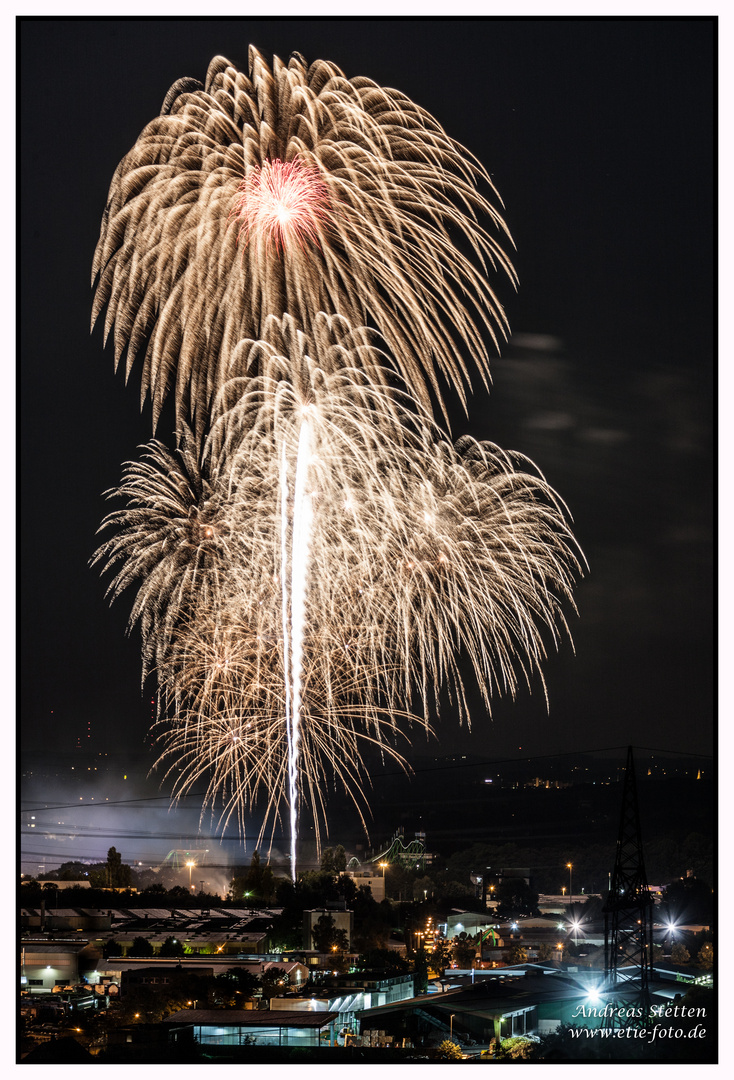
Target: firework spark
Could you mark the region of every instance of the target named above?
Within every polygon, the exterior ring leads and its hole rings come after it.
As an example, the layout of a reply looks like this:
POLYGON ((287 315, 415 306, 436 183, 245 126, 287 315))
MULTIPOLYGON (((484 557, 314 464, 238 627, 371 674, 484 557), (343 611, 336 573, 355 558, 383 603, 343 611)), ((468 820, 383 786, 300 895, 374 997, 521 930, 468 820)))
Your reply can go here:
POLYGON ((395 741, 417 723, 426 729, 445 689, 460 719, 469 720, 461 663, 472 671, 485 705, 540 671, 545 637, 558 644, 580 563, 563 504, 531 464, 488 443, 448 442, 429 412, 432 397, 443 409, 441 378, 465 400, 470 355, 486 384, 489 378, 487 340, 506 335, 506 317, 487 279, 489 269, 516 276, 495 235, 509 237, 488 172, 429 115, 402 94, 344 74, 331 63, 274 60, 271 68, 252 47, 248 75, 217 56, 203 84, 182 79, 170 89, 159 117, 146 127, 114 175, 93 264, 93 324, 105 309, 105 339, 113 334, 116 367, 125 353, 126 378, 142 354, 141 403, 150 395, 155 431, 166 394, 175 389, 177 452, 154 440, 126 471, 117 493, 125 502, 102 526, 113 531, 94 557, 112 572, 111 596, 137 586, 130 622, 142 631, 143 675, 154 671, 160 687, 161 759, 179 797, 207 778, 206 806, 223 798, 222 821, 240 817, 261 797, 266 806, 263 831, 289 819, 293 876, 300 808, 311 806, 318 840, 325 817, 324 785, 328 776, 341 783, 364 812, 364 746, 400 760, 395 741))
POLYGON ((158 443, 147 452, 145 468, 129 465, 118 493, 128 503, 105 522, 117 530, 96 555, 117 571, 110 590, 116 596, 138 576, 143 580, 132 611, 143 623, 145 656, 154 657, 169 716, 163 723, 166 759, 182 792, 205 773, 212 772, 210 793, 223 789, 230 813, 253 801, 261 788, 273 823, 288 808, 294 861, 299 793, 306 793, 315 818, 324 815, 320 781, 328 770, 339 778, 358 804, 362 800, 360 747, 366 740, 395 757, 395 732, 437 713, 441 688, 448 689, 459 716, 469 719, 459 657, 469 663, 488 709, 495 693, 515 693, 519 672, 528 682, 545 656, 544 629, 556 643, 565 627, 563 610, 581 566, 562 503, 529 462, 465 438, 453 447, 416 400, 387 386, 378 373, 385 358, 376 350, 346 348, 355 338, 342 320, 320 316, 318 345, 286 318, 269 323, 270 339, 241 343, 243 358, 259 355, 271 375, 231 379, 216 398, 211 431, 195 464, 187 444, 178 470, 158 443), (200 496, 205 493, 208 513, 202 536, 200 496), (417 688, 422 717, 411 711, 417 688), (144 507, 156 508, 146 529, 144 507))
POLYGON ((318 312, 343 315, 354 327, 375 326, 403 379, 425 406, 432 391, 441 402, 440 372, 463 397, 469 378, 464 356, 473 356, 485 383, 489 377, 486 339, 506 336, 506 316, 487 279, 488 269, 502 270, 514 284, 515 273, 494 234, 510 236, 495 204, 499 201, 486 170, 426 112, 402 94, 362 78, 349 79, 333 64, 321 61, 309 65, 296 53, 286 66, 276 57, 271 68, 253 47, 247 75, 219 56, 211 62, 204 85, 184 79, 170 89, 161 113, 143 131, 114 174, 93 265, 96 289, 93 324, 106 306, 105 339, 113 332, 116 366, 125 351, 128 377, 137 354, 143 354, 141 401, 150 393, 155 426, 166 394, 175 387, 178 417, 205 431, 213 398, 233 372, 239 341, 264 337, 266 319, 288 312, 311 337, 318 312))
POLYGON ((298 161, 283 162, 277 159, 271 162, 266 161, 261 168, 253 168, 240 186, 240 196, 235 203, 233 213, 241 226, 238 239, 246 238, 247 242, 264 241, 267 250, 273 248, 282 252, 296 244, 304 248, 306 242, 317 243, 321 229, 328 220, 328 189, 321 179, 317 170, 304 166, 298 161))

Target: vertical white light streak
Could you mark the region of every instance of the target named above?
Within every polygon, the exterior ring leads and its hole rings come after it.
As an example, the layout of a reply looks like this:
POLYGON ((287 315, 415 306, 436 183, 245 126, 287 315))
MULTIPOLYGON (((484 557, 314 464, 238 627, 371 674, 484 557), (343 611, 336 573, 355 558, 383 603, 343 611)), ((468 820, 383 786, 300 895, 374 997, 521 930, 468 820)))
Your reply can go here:
MULTIPOLYGON (((288 525, 289 519, 287 465, 287 446, 285 440, 282 447, 280 481, 281 523, 281 574, 283 649, 283 659, 285 702, 285 720, 289 759, 289 778, 292 753, 291 690, 289 627, 288 576, 288 525)), ((294 853, 295 844, 293 837, 293 815, 291 811, 291 871, 294 882, 296 873, 294 853)), ((291 809, 293 806, 293 794, 291 789, 291 809)))
POLYGON ((281 504, 281 570, 286 729, 288 748, 288 772, 289 788, 291 876, 296 881, 296 848, 298 825, 298 761, 301 706, 303 650, 306 619, 306 596, 312 516, 312 501, 307 489, 308 471, 311 454, 311 428, 307 416, 303 416, 300 429, 297 456, 292 516, 290 563, 290 574, 288 563, 288 506, 287 453, 285 444, 282 451, 280 488, 281 504))

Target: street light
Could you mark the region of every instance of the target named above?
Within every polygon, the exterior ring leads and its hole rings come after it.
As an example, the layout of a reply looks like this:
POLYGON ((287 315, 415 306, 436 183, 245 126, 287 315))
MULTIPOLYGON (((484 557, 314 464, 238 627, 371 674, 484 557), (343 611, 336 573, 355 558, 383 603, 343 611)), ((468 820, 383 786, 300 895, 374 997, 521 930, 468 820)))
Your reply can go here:
POLYGON ((569 902, 571 905, 573 901, 572 884, 572 863, 570 862, 566 865, 569 870, 569 895, 570 899, 569 902))
POLYGON ((382 868, 383 872, 382 876, 383 880, 383 897, 386 898, 385 873, 388 866, 388 862, 384 861, 377 864, 382 868))
POLYGON ((186 865, 189 870, 190 888, 190 892, 193 888, 192 883, 192 870, 196 864, 192 861, 187 861, 186 865))
POLYGON ((453 1041, 453 1019, 455 1015, 456 1014, 450 1014, 450 1040, 453 1041))

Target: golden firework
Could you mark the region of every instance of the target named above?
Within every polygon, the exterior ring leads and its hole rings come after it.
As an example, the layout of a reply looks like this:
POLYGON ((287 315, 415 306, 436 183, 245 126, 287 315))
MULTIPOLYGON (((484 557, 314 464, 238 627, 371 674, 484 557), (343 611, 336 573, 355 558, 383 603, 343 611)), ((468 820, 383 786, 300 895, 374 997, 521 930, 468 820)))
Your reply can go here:
POLYGON ((468 719, 462 668, 471 670, 487 710, 495 693, 515 693, 519 673, 528 681, 545 655, 544 636, 557 644, 580 563, 562 502, 527 460, 465 437, 452 446, 418 401, 386 384, 378 350, 347 347, 356 338, 342 319, 320 316, 318 347, 288 318, 269 321, 269 340, 242 342, 241 354, 258 354, 270 374, 230 380, 215 399, 210 432, 195 459, 191 439, 179 450, 180 465, 159 443, 152 443, 141 466, 129 465, 118 493, 127 503, 104 522, 115 530, 95 557, 116 570, 110 591, 115 595, 140 578, 132 616, 141 620, 146 661, 154 666, 162 690, 164 757, 181 793, 205 774, 211 776, 209 794, 223 793, 228 813, 243 812, 263 790, 272 823, 295 798, 288 788, 289 769, 318 819, 323 809, 320 781, 330 769, 360 803, 360 746, 371 743, 396 758, 395 734, 437 714, 441 691, 446 688, 460 718, 468 719), (298 559, 298 517, 308 504, 308 542, 298 559), (288 691, 297 674, 299 714, 290 729, 288 691), (304 480, 300 502, 294 480, 299 460, 304 480), (304 425, 309 430, 308 455, 302 462, 304 425), (300 589, 304 609, 299 617, 295 598, 300 589))
POLYGON ((507 321, 487 277, 488 269, 501 269, 514 284, 515 274, 495 235, 510 236, 495 204, 499 201, 487 171, 426 112, 404 95, 363 78, 348 79, 334 64, 293 55, 286 66, 276 56, 271 68, 252 46, 248 75, 220 56, 211 61, 204 86, 188 78, 171 88, 159 116, 145 128, 114 174, 93 265, 93 280, 97 280, 92 322, 106 306, 105 338, 113 332, 116 366, 125 351, 127 376, 138 353, 143 354, 141 395, 152 398, 154 426, 167 392, 175 388, 178 416, 204 430, 213 398, 233 371, 233 354, 242 338, 260 339, 269 316, 288 314, 310 335, 319 312, 343 315, 354 327, 375 326, 403 379, 423 405, 429 404, 429 387, 441 402, 440 372, 463 397, 469 377, 464 356, 471 355, 485 382, 489 376, 486 337, 505 336, 507 321))

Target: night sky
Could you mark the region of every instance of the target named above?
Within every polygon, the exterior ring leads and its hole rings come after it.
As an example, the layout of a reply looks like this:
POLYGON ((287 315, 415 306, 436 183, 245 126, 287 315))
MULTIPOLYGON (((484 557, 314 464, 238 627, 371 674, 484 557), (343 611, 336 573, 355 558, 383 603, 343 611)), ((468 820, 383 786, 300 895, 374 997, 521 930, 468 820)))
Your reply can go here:
POLYGON ((180 76, 201 79, 216 53, 246 70, 248 43, 286 60, 293 50, 399 89, 428 110, 489 169, 504 204, 517 249, 518 294, 499 278, 496 283, 515 336, 494 365, 491 396, 477 387, 468 418, 452 415, 454 438, 465 432, 529 455, 567 503, 590 568, 577 593, 579 616, 569 613, 574 642, 547 663, 548 713, 539 684, 513 701, 497 701, 491 721, 478 709, 470 734, 445 715, 430 746, 419 739, 421 753, 471 752, 487 758, 580 751, 630 743, 672 751, 711 754, 714 740, 712 616, 713 186, 715 23, 711 20, 270 20, 244 19, 21 21, 19 36, 19 444, 20 464, 19 695, 22 748, 65 755, 91 723, 97 747, 140 754, 143 771, 153 763, 142 745, 150 715, 151 688, 141 695, 138 637, 125 637, 129 598, 108 607, 101 579, 88 565, 106 506, 101 493, 119 482, 122 466, 150 436, 150 412, 139 413, 139 360, 127 389, 114 373, 111 346, 103 351, 101 325, 89 336, 91 263, 112 172, 180 76))

